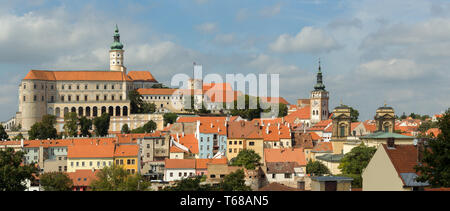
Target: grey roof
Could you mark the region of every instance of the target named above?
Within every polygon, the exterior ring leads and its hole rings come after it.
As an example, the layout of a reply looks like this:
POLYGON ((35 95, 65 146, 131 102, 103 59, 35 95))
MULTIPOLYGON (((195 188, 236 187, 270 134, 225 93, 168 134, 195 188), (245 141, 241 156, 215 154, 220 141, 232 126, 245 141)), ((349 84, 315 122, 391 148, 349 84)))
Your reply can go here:
POLYGON ((311 177, 312 180, 323 182, 321 181, 353 181, 353 178, 349 177, 335 176, 318 176, 314 177, 311 177))
POLYGON ((431 185, 427 182, 417 182, 415 179, 419 176, 415 173, 400 173, 400 175, 405 183, 406 186, 413 187, 424 186, 428 186, 431 185))
POLYGON ((323 154, 325 155, 317 156, 316 155, 316 159, 321 160, 323 160, 329 162, 340 162, 340 160, 345 156, 342 154, 323 154))

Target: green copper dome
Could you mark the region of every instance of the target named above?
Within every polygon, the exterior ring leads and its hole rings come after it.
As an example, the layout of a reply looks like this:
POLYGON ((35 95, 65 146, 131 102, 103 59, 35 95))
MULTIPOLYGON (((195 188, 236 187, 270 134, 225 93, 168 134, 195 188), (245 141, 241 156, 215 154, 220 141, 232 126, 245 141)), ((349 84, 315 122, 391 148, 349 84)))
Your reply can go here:
POLYGON ((120 41, 120 37, 119 30, 117 24, 116 25, 115 32, 113 38, 114 36, 114 41, 111 45, 111 50, 121 50, 123 49, 123 45, 120 41))

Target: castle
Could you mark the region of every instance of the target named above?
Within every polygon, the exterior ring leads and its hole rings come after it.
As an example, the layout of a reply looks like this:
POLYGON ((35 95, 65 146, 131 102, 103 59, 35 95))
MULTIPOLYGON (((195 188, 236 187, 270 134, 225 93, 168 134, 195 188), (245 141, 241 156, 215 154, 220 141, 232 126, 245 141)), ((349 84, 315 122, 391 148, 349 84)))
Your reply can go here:
POLYGON ((65 114, 69 112, 76 112, 79 116, 96 117, 104 113, 108 113, 114 117, 126 117, 130 115, 130 101, 127 96, 128 91, 140 88, 149 88, 158 83, 158 82, 149 71, 128 71, 124 64, 124 52, 123 45, 120 41, 119 29, 116 24, 114 39, 109 51, 110 63, 110 70, 84 71, 86 70, 68 71, 30 70, 21 82, 19 90, 19 107, 15 117, 8 126, 17 125, 21 125, 22 131, 28 131, 34 123, 41 121, 42 116, 46 114, 56 115, 57 119, 63 119, 65 114))

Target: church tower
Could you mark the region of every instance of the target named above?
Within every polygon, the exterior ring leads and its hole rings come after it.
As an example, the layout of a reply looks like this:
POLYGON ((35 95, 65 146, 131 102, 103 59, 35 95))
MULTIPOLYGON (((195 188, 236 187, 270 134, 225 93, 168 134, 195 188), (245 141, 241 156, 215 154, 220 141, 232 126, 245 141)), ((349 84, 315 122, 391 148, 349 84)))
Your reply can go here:
POLYGON ((126 69, 123 64, 124 56, 123 44, 120 41, 120 36, 118 26, 116 25, 114 36, 114 41, 111 45, 111 48, 109 52, 110 54, 110 71, 121 71, 125 73, 126 75, 126 69))
POLYGON ((376 114, 374 118, 376 122, 376 125, 377 131, 380 131, 393 133, 395 130, 395 113, 393 108, 391 107, 386 106, 386 103, 384 106, 380 107, 376 110, 376 114))
POLYGON ((328 91, 325 90, 325 85, 323 84, 320 60, 319 61, 319 66, 317 76, 317 81, 314 87, 314 89, 311 93, 310 102, 310 115, 311 123, 314 124, 323 120, 327 120, 329 115, 328 103, 329 99, 329 95, 328 91))

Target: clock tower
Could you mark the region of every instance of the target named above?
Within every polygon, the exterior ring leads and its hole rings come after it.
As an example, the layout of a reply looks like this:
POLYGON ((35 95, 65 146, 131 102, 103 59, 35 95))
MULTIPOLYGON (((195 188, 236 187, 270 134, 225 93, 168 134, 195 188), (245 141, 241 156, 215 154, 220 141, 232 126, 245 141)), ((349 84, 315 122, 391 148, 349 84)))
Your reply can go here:
POLYGON ((319 66, 317 76, 317 81, 314 87, 314 91, 311 91, 310 104, 310 115, 311 123, 314 124, 318 122, 323 120, 327 120, 329 116, 328 101, 329 103, 329 95, 328 91, 325 90, 325 85, 323 84, 320 60, 319 61, 319 66))

